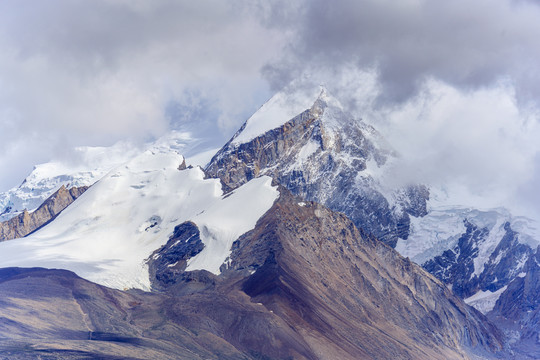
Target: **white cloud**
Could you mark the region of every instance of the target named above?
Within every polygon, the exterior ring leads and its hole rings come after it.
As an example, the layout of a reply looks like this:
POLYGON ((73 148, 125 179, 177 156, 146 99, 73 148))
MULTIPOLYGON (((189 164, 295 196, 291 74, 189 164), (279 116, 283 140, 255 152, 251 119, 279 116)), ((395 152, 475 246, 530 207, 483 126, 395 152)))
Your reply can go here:
POLYGON ((204 118, 191 117, 180 124, 196 131, 198 122, 211 122, 215 125, 204 134, 223 142, 269 94, 267 85, 260 75, 260 68, 278 53, 286 39, 279 31, 266 28, 245 9, 242 1, 223 2, 215 0, 202 2, 182 1, 70 1, 38 2, 27 7, 15 0, 0 3, 0 169, 11 169, 0 178, 0 188, 13 185, 21 180, 28 168, 27 164, 13 167, 12 153, 24 142, 28 161, 42 161, 74 145, 104 145, 126 138, 142 141, 154 138, 167 131, 171 123, 179 124, 167 110, 173 103, 186 103, 186 96, 196 94, 213 111, 197 112, 204 118))
POLYGON ((337 95, 348 97, 345 103, 355 112, 383 130, 389 141, 403 155, 392 178, 395 183, 420 182, 450 186, 460 193, 460 200, 485 206, 508 205, 517 209, 528 203, 529 210, 540 212, 540 202, 530 200, 539 198, 540 176, 539 112, 540 106, 540 43, 536 40, 540 30, 540 7, 538 2, 507 0, 496 1, 482 0, 472 2, 463 0, 444 2, 417 0, 399 2, 372 0, 339 0, 333 1, 312 0, 303 2, 302 10, 295 13, 278 13, 274 20, 271 16, 267 23, 295 32, 288 50, 279 61, 268 64, 263 71, 275 89, 305 73, 317 74, 324 81, 338 80, 337 95), (367 80, 361 80, 360 73, 368 74, 367 80))
POLYGON ((534 172, 540 150, 540 127, 535 114, 519 109, 512 85, 501 83, 496 87, 469 91, 463 91, 439 81, 432 80, 427 82, 418 95, 406 103, 399 106, 390 107, 373 115, 390 142, 401 155, 393 170, 393 175, 388 178, 399 184, 419 182, 454 189, 461 197, 456 200, 469 205, 492 207, 501 206, 519 207, 516 198, 523 195, 524 186, 532 181, 540 180, 534 172))
POLYGON ((540 95, 540 44, 535 37, 540 31, 540 8, 536 2, 505 0, 494 2, 488 0, 440 2, 417 0, 401 2, 365 0, 253 1, 242 0, 174 1, 112 0, 80 1, 39 1, 27 6, 18 1, 0 2, 0 170, 0 189, 16 185, 35 163, 63 154, 72 145, 105 145, 127 137, 138 142, 157 137, 173 124, 212 139, 216 144, 225 141, 248 116, 270 96, 269 85, 275 89, 309 72, 313 82, 323 83, 352 111, 379 127, 402 154, 402 159, 395 171, 400 182, 415 181, 459 184, 466 192, 490 198, 495 202, 514 201, 535 208, 540 178, 538 107, 540 95))

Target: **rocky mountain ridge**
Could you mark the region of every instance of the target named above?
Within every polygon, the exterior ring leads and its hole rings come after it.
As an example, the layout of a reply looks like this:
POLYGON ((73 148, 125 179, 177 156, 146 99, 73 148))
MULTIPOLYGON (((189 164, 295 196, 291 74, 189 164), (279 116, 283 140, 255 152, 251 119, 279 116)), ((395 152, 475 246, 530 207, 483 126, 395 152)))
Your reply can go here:
MULTIPOLYGON (((131 294, 107 292, 92 284, 93 300, 103 305, 84 314, 82 318, 110 316, 118 326, 105 322, 89 331, 105 342, 99 349, 90 346, 93 353, 109 356, 118 342, 144 347, 148 356, 164 357, 163 351, 187 358, 320 359, 394 358, 434 359, 469 358, 508 358, 508 345, 519 359, 535 353, 539 343, 536 294, 536 254, 518 222, 494 214, 496 221, 481 212, 434 211, 430 204, 430 192, 423 184, 388 190, 378 179, 390 162, 399 160, 374 128, 347 114, 337 100, 322 91, 303 111, 286 118, 309 102, 302 96, 293 96, 294 105, 287 109, 272 109, 286 105, 288 97, 282 93, 260 109, 212 159, 204 171, 186 167, 186 162, 166 140, 111 171, 68 211, 32 238, 10 242, 3 255, 12 267, 19 261, 43 261, 37 265, 70 268, 100 283, 120 288, 137 286, 153 292, 131 294), (414 254, 416 260, 440 279, 434 278, 408 259, 400 256, 392 247, 414 254), (484 312, 503 332, 499 331, 481 314, 464 304, 463 299, 484 312), (277 184, 281 186, 279 198, 270 209, 277 184), (37 249, 32 242, 37 239, 49 246, 37 249), (269 124, 253 124, 277 115, 269 124), (169 343, 174 337, 182 340, 176 346, 169 343), (250 217, 247 223, 236 223, 238 219, 250 217), (103 310, 112 304, 118 311, 103 310), (164 305, 172 309, 163 314, 164 305), (23 254, 16 244, 24 245, 23 254)), ((15 295, 25 304, 32 295, 17 284, 15 295)), ((34 326, 25 319, 6 316, 21 328, 34 326)), ((72 335, 63 331, 55 335, 55 345, 72 335)), ((59 280, 64 292, 75 283, 59 280)), ((21 336, 19 345, 29 347, 32 341, 21 336)))
POLYGON ((399 238, 407 238, 409 234, 410 215, 421 216, 426 214, 426 202, 430 194, 425 186, 415 185, 386 194, 370 173, 384 166, 392 152, 381 146, 382 138, 374 128, 348 115, 334 98, 327 95, 324 88, 312 106, 280 126, 243 143, 239 143, 235 140, 241 136, 250 120, 237 133, 213 158, 205 170, 209 176, 220 178, 227 189, 234 189, 255 177, 266 175, 274 178, 295 194, 311 201, 316 201, 334 210, 345 213, 356 225, 365 229, 389 245, 394 246, 399 238))
POLYGON ((61 212, 87 190, 88 186, 66 188, 63 184, 55 193, 48 198, 34 211, 30 213, 26 209, 18 215, 10 219, 0 223, 0 241, 5 241, 14 239, 24 237, 30 234, 51 221, 61 212))
MULTIPOLYGON (((389 358, 444 359, 467 357, 476 349, 491 357, 503 348, 497 330, 479 313, 465 305, 442 284, 418 266, 403 258, 394 250, 368 235, 361 233, 348 218, 313 202, 306 202, 282 188, 280 197, 270 210, 259 220, 255 228, 242 236, 234 243, 230 257, 224 265, 220 276, 185 271, 185 262, 200 251, 199 229, 191 223, 179 224, 170 240, 150 258, 154 289, 184 295, 195 293, 199 296, 217 291, 221 294, 240 290, 267 311, 283 320, 292 332, 286 342, 264 349, 266 342, 254 341, 259 347, 256 352, 273 351, 267 356, 281 358, 289 356, 296 358, 385 359, 389 358)), ((256 333, 247 336, 258 339, 274 336, 268 326, 263 326, 258 319, 260 330, 249 328, 256 333)))

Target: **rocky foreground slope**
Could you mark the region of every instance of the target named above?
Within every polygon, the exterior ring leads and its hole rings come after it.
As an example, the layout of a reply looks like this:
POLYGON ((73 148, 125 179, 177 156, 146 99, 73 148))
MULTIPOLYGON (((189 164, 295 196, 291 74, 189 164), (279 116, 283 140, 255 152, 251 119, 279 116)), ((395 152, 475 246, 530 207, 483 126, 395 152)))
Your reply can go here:
POLYGON ((280 198, 257 223, 256 227, 239 238, 233 245, 231 253, 218 275, 203 270, 185 271, 186 264, 202 250, 200 235, 204 230, 191 223, 179 224, 166 245, 156 251, 150 259, 150 264, 154 293, 126 292, 104 288, 63 271, 5 269, 0 272, 0 310, 4 325, 0 329, 0 351, 14 359, 37 354, 69 359, 96 356, 107 359, 122 356, 129 358, 238 359, 440 359, 493 358, 502 354, 502 337, 482 314, 467 306, 440 282, 384 244, 362 233, 344 216, 315 203, 302 201, 282 189, 280 198))

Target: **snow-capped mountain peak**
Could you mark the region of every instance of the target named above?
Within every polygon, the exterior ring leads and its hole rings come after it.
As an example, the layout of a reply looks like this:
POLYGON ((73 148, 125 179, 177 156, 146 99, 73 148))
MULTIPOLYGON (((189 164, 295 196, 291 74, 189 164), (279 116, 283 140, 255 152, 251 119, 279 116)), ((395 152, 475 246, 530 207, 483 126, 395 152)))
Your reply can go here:
POLYGON ((367 229, 389 244, 394 244, 398 236, 406 237, 408 233, 408 213, 420 215, 424 213, 427 190, 419 187, 402 190, 398 196, 386 191, 372 174, 380 173, 393 153, 388 150, 375 129, 345 111, 338 100, 319 87, 316 92, 312 90, 312 97, 304 97, 305 91, 294 92, 294 99, 310 99, 298 108, 290 105, 300 103, 296 101, 288 102, 287 92, 280 92, 259 110, 217 154, 206 168, 209 175, 220 178, 228 188, 234 189, 254 177, 265 175, 272 176, 294 193, 347 214, 357 225, 367 229), (279 121, 273 122, 270 115, 280 113, 279 121), (273 125, 256 127, 260 123, 273 125))
POLYGON ((270 98, 260 109, 251 116, 233 138, 230 143, 236 145, 248 142, 270 130, 280 127, 291 119, 314 106, 318 99, 326 101, 328 97, 326 90, 323 86, 311 87, 302 87, 290 85, 270 98))

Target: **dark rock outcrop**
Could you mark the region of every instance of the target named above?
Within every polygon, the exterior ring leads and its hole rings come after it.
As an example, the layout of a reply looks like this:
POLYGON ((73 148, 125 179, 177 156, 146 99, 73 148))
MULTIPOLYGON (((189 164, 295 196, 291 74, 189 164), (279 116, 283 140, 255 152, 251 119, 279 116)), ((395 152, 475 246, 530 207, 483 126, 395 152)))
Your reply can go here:
POLYGON ((88 186, 78 187, 72 187, 68 189, 63 185, 52 195, 37 209, 30 214, 26 209, 20 214, 4 222, 0 223, 0 241, 4 241, 24 237, 28 235, 50 222, 61 212, 87 190, 88 186))
POLYGON ((152 289, 161 291, 169 288, 175 285, 178 281, 185 280, 182 276, 187 266, 187 259, 195 256, 203 250, 204 246, 200 238, 200 234, 199 230, 195 224, 191 222, 186 222, 175 227, 174 232, 166 244, 152 254, 148 261, 150 278, 154 280, 152 283, 152 289))

